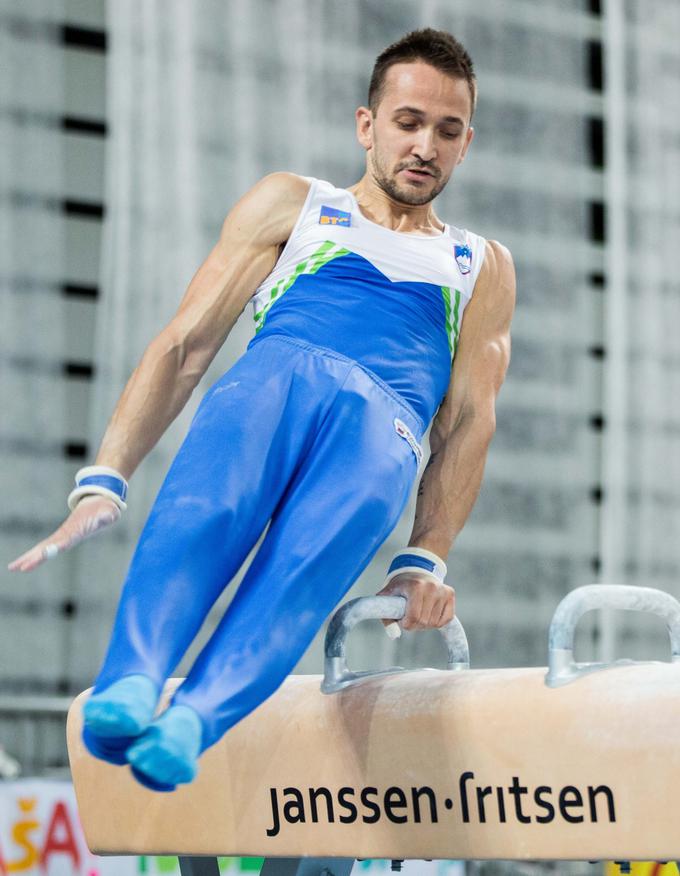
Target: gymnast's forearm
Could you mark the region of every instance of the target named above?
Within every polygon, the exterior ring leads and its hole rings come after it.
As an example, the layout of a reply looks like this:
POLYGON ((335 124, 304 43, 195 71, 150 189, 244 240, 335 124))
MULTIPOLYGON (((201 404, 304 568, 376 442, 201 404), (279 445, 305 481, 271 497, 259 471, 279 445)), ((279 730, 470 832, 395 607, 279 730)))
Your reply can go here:
POLYGON ((488 449, 494 430, 494 425, 487 418, 471 415, 461 419, 452 434, 443 440, 431 435, 431 455, 421 479, 418 491, 414 523, 409 545, 424 548, 446 559, 458 534, 462 529, 476 501, 481 485, 488 449))
POLYGON ((143 459, 156 444, 168 427, 183 409, 214 355, 188 354, 184 343, 170 335, 162 333, 148 345, 140 362, 129 379, 117 404, 105 432, 96 459, 96 464, 110 466, 128 479, 143 459))

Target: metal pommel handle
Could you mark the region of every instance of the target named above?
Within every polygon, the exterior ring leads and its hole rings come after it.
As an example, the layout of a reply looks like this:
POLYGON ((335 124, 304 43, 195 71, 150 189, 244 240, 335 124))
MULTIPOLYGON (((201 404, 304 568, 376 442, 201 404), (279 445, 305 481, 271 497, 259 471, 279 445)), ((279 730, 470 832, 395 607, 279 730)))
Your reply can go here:
POLYGON ((555 687, 565 684, 584 674, 617 664, 595 663, 577 664, 573 658, 574 637, 578 621, 588 611, 605 608, 651 613, 660 617, 666 621, 671 641, 672 662, 680 662, 680 602, 666 592, 651 588, 625 585, 587 585, 575 589, 562 600, 554 613, 549 632, 549 668, 545 679, 548 686, 555 687))
MULTIPOLYGON (((349 601, 339 608, 330 621, 325 640, 325 654, 324 677, 321 686, 322 693, 331 693, 346 687, 357 681, 386 674, 407 671, 399 667, 395 667, 383 670, 353 672, 348 669, 346 662, 346 640, 349 633, 360 621, 371 619, 386 619, 399 620, 404 617, 407 601, 403 596, 375 596, 373 597, 360 597, 349 601)), ((455 617, 450 623, 440 629, 448 649, 447 669, 455 671, 469 668, 469 650, 465 632, 459 620, 455 617)))

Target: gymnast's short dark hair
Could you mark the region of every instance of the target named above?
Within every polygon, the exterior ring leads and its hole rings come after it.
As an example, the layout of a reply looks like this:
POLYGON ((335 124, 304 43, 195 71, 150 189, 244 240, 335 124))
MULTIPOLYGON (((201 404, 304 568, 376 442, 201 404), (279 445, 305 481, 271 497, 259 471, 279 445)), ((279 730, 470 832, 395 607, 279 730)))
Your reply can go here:
POLYGON ((426 28, 410 32, 389 46, 377 57, 372 73, 368 93, 368 104, 374 117, 384 93, 385 78, 388 68, 397 63, 425 62, 451 77, 465 80, 469 87, 471 99, 471 117, 476 104, 477 88, 472 59, 462 44, 451 33, 431 28, 426 28))

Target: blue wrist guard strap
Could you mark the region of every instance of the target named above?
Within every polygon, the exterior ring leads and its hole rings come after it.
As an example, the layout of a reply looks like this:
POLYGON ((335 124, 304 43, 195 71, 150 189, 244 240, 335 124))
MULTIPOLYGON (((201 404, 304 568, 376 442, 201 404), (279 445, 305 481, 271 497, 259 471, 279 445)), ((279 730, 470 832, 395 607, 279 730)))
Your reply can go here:
POLYGON ((443 583, 447 573, 447 567, 443 560, 435 554, 423 548, 410 547, 397 551, 388 569, 385 584, 397 575, 409 572, 425 572, 443 583))
POLYGON ((122 510, 126 510, 127 506, 125 501, 128 487, 127 481, 115 470, 106 466, 95 465, 81 468, 75 476, 76 487, 68 496, 68 506, 70 510, 74 509, 81 497, 88 495, 101 495, 111 499, 122 510))

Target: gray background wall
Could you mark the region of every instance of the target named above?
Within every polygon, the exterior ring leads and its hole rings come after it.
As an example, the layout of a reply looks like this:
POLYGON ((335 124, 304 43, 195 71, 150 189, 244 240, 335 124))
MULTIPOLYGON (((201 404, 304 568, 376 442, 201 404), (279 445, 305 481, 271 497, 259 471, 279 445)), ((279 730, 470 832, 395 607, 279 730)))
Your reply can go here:
MULTIPOLYGON (((10 575, 5 564, 53 529, 65 516, 64 496, 70 490, 75 470, 87 458, 86 435, 98 291, 106 134, 105 111, 105 6, 103 0, 70 0, 64 3, 2 3, 0 9, 2 101, 0 116, 3 162, 0 195, 4 203, 0 274, 2 281, 2 349, 0 361, 2 484, 8 494, 0 513, 0 690, 1 694, 67 694, 76 689, 67 672, 72 626, 83 622, 73 598, 73 557, 64 555, 59 568, 46 567, 25 578, 10 575), (47 430, 39 425, 45 417, 51 422, 47 430)), ((21 759, 33 757, 32 721, 0 716, 0 741, 21 759)), ((63 732, 53 731, 40 740, 42 762, 64 763, 63 732)))

